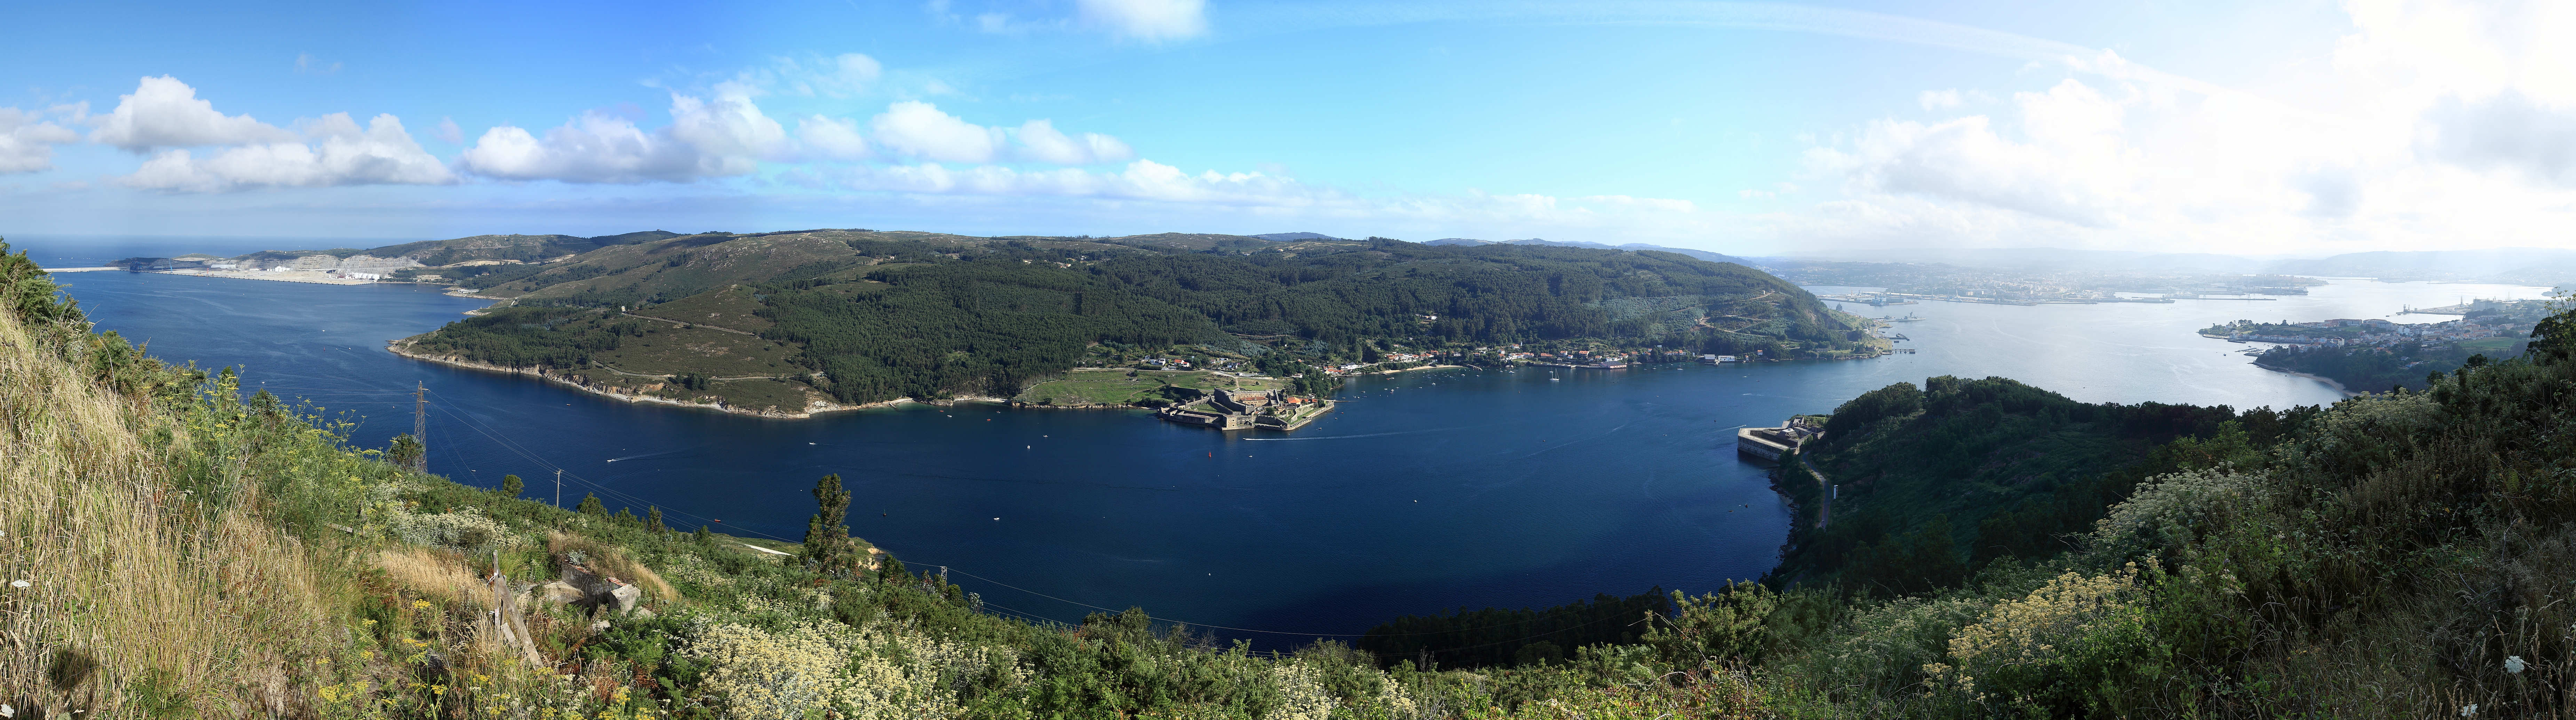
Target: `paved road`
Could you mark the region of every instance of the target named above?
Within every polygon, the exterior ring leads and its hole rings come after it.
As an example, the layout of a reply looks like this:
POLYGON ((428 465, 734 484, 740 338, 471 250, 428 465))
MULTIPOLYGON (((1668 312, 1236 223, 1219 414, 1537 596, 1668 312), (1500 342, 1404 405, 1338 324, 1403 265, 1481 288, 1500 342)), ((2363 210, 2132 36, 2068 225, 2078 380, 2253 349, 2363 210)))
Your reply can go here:
POLYGON ((1802 451, 1798 456, 1798 462, 1818 481, 1820 492, 1819 520, 1816 527, 1821 530, 1829 524, 1833 489, 1825 474, 1818 470, 1810 463, 1802 451))

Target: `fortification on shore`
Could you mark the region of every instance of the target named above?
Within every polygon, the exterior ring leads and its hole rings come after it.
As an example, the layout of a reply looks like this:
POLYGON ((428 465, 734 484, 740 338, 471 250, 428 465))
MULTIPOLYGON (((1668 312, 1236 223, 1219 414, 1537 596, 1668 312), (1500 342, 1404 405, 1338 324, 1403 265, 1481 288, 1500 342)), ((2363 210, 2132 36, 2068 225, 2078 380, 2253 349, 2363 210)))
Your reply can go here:
POLYGON ((1219 389, 1203 400, 1165 408, 1156 414, 1163 419, 1177 423, 1226 430, 1262 429, 1288 431, 1300 428, 1333 409, 1334 403, 1329 400, 1290 395, 1281 390, 1253 391, 1219 389))

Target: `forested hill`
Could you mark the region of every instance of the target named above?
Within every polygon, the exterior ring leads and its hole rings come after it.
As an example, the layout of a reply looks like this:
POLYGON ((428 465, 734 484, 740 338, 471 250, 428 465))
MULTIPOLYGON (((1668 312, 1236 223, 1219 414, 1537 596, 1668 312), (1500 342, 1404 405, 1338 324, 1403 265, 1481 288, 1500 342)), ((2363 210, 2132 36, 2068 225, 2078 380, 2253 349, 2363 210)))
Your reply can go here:
POLYGON ((1942 375, 1923 384, 1899 383, 1863 394, 1833 411, 1824 437, 1803 447, 1805 462, 1828 479, 1822 486, 1798 462, 1783 463, 1781 489, 1796 499, 1802 512, 1775 577, 1782 582, 1840 583, 1860 591, 1884 594, 1928 591, 1962 582, 1973 569, 2001 558, 2044 560, 2067 548, 2063 538, 2086 531, 2145 477, 2214 464, 2275 440, 2318 410, 2311 407, 2284 412, 2165 404, 2086 404, 2005 378, 1965 379, 1942 375), (1829 503, 1831 515, 1822 530, 1815 526, 1829 503))
MULTIPOLYGON (((1109 238, 1025 237, 987 238, 912 232, 818 230, 740 235, 713 233, 610 246, 543 264, 490 264, 437 271, 462 285, 517 304, 418 338, 411 347, 424 353, 514 367, 639 376, 761 377, 770 397, 809 392, 848 404, 964 393, 1007 396, 1029 383, 1081 365, 1113 364, 1156 353, 1296 374, 1311 365, 1369 360, 1396 351, 1449 353, 1513 343, 1572 341, 1781 357, 1839 357, 1867 351, 1864 320, 1828 310, 1808 292, 1754 269, 1666 253, 1528 246, 1442 247, 1382 239, 1274 242, 1238 236, 1171 234, 1109 238), (722 351, 638 353, 642 344, 703 346, 702 340, 645 336, 685 330, 624 320, 620 311, 744 332, 759 341, 721 338, 722 351), (780 395, 779 383, 811 386, 780 395)), ((728 397, 722 380, 686 392, 728 397)))

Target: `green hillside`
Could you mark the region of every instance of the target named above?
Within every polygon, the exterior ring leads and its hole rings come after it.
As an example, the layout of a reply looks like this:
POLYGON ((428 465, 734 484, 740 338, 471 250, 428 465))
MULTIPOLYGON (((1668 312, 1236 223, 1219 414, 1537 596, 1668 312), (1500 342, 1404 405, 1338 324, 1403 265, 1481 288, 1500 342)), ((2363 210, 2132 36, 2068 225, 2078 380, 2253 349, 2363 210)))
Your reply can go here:
POLYGON ((1783 582, 1834 583, 1881 595, 1924 591, 1957 583, 1976 567, 2001 558, 2046 559, 2065 549, 2061 537, 2085 531, 2147 476, 2175 472, 2213 452, 2235 454, 2252 443, 2273 440, 2312 408, 2285 415, 2266 408, 2239 412, 2224 406, 2086 404, 2005 378, 1972 380, 1942 375, 1923 384, 1899 383, 1863 394, 1833 411, 1824 437, 1801 448, 1802 462, 1783 461, 1780 488, 1798 500, 1801 512, 1774 579, 1783 582), (1806 468, 1811 466, 1828 480, 1820 485, 1806 468))
MULTIPOLYGON (((1534 246, 1435 247, 1389 240, 1272 242, 1238 236, 1167 234, 1110 238, 1050 237, 987 238, 914 232, 815 230, 737 235, 710 233, 606 247, 545 264, 481 266, 459 283, 513 304, 409 341, 411 349, 434 356, 565 373, 586 383, 634 387, 629 375, 666 372, 724 378, 744 369, 718 352, 696 366, 676 354, 646 370, 605 364, 598 352, 634 348, 624 312, 715 324, 689 309, 711 293, 730 293, 743 330, 786 347, 801 373, 767 372, 843 404, 969 394, 1007 398, 1079 366, 1128 362, 1143 355, 1174 354, 1294 375, 1316 365, 1368 361, 1398 348, 1449 353, 1513 343, 1583 341, 1628 348, 1659 344, 1702 352, 1838 358, 1874 351, 1862 320, 1828 310, 1807 292, 1753 269, 1665 253, 1534 246)), ((756 408, 741 392, 778 390, 767 380, 750 386, 687 386, 684 394, 756 408)))

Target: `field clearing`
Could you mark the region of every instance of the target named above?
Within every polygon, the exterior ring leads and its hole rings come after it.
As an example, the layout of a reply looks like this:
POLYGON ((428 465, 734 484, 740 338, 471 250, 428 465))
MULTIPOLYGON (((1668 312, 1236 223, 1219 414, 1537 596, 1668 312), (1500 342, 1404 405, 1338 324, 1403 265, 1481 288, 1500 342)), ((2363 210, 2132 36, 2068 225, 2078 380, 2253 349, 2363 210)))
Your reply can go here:
POLYGON ((770 328, 773 323, 754 314, 764 306, 750 289, 733 287, 634 310, 634 315, 688 323, 700 324, 752 333, 759 333, 770 328))
POLYGON ((801 375, 808 371, 788 361, 797 352, 793 346, 707 327, 681 327, 655 321, 618 318, 606 322, 635 322, 641 324, 644 335, 623 338, 616 349, 595 352, 593 358, 627 372, 659 375, 686 372, 701 372, 718 378, 756 376, 801 375))
POLYGON ((2475 353, 2484 353, 2492 355, 2499 353, 2505 353, 2528 340, 2520 338, 2502 337, 2498 338, 2483 338, 2459 341, 2458 347, 2463 350, 2475 353))
POLYGON ((1013 399, 1028 404, 1066 406, 1102 405, 1132 405, 1147 399, 1167 397, 1161 390, 1166 387, 1185 388, 1202 392, 1226 388, 1266 390, 1284 387, 1284 381, 1271 378, 1249 379, 1218 375, 1209 371, 1176 371, 1109 369, 1078 369, 1067 374, 1064 378, 1032 385, 1013 399))

